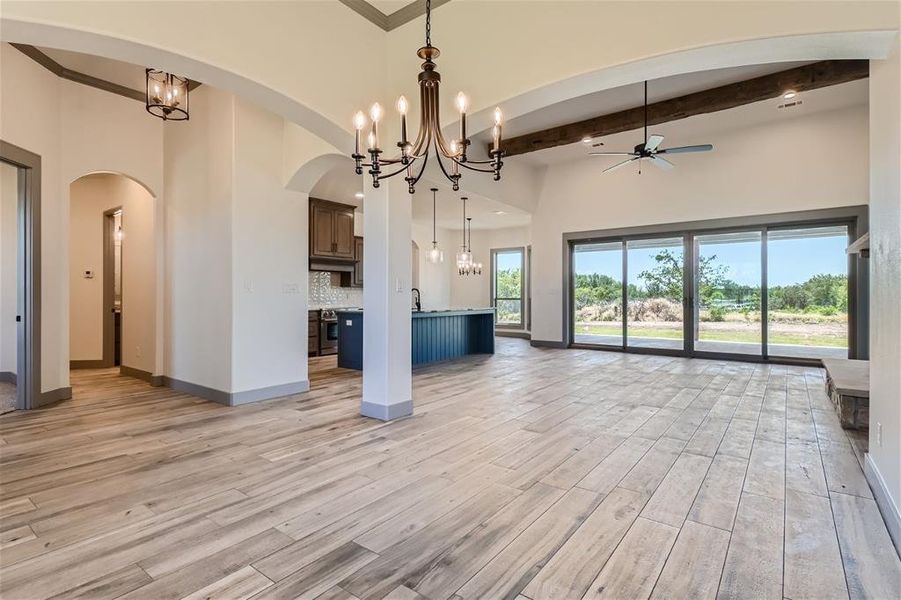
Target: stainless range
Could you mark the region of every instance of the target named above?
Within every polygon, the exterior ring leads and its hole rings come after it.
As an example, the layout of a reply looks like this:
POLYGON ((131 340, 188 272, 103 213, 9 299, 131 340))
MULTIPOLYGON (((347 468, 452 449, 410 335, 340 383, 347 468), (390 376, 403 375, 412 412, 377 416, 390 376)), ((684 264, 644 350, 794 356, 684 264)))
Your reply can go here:
POLYGON ((338 328, 336 314, 334 309, 322 309, 320 319, 319 354, 324 355, 336 354, 338 343, 338 328))

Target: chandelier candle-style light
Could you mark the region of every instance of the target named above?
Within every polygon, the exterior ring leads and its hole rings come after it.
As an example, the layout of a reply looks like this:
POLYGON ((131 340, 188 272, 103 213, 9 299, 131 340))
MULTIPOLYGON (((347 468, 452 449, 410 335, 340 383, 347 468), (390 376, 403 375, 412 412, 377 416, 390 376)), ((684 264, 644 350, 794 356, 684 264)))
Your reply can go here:
POLYGON ((456 258, 458 274, 462 276, 469 275, 480 275, 482 271, 482 264, 474 261, 471 246, 471 217, 466 217, 466 205, 467 197, 462 197, 463 205, 463 241, 460 252, 458 252, 456 258), (467 243, 467 224, 469 227, 469 240, 467 243))
POLYGON ((460 113, 459 139, 446 140, 439 124, 439 93, 440 75, 435 69, 436 65, 433 60, 440 55, 439 49, 431 45, 430 33, 431 19, 431 1, 426 1, 426 25, 425 46, 417 50, 417 55, 424 60, 418 79, 420 88, 420 125, 416 138, 412 141, 408 138, 406 117, 409 106, 405 96, 398 97, 396 107, 401 117, 400 140, 397 144, 400 154, 393 158, 381 158, 382 152, 378 127, 384 111, 377 101, 370 109, 371 128, 366 140, 366 152, 369 156, 369 163, 365 162, 362 133, 367 121, 363 113, 359 111, 354 115, 355 141, 354 159, 356 173, 362 176, 364 167, 368 167, 368 173, 372 176, 373 186, 377 188, 381 179, 403 174, 410 194, 415 193, 415 185, 422 176, 433 148, 440 168, 444 175, 452 184, 454 191, 459 191, 460 167, 474 171, 493 174, 495 182, 500 180, 500 172, 503 165, 501 148, 502 112, 496 107, 494 113, 493 143, 488 160, 470 160, 466 153, 471 142, 466 133, 466 113, 468 100, 461 91, 456 98, 456 106, 460 113), (391 172, 383 173, 382 166, 392 167, 391 172), (413 170, 418 160, 418 168, 413 170))
POLYGON ((188 79, 154 69, 146 68, 146 110, 151 114, 165 120, 181 121, 189 119, 189 92, 188 79))
POLYGON ((436 194, 438 190, 437 188, 431 188, 430 190, 433 194, 433 235, 432 246, 427 255, 428 262, 432 264, 438 264, 443 262, 444 258, 443 252, 439 247, 436 234, 436 194))

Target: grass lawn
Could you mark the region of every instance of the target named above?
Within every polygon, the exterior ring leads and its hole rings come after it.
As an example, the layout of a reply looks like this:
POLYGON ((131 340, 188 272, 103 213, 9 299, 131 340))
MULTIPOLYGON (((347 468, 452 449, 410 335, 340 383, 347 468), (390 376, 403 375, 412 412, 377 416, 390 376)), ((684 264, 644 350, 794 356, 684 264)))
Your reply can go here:
MULTIPOLYGON (((776 344, 811 346, 846 347, 848 342, 846 336, 836 333, 825 332, 821 333, 814 331, 815 327, 811 326, 806 333, 783 332, 772 330, 769 334, 769 343, 776 344)), ((761 341, 759 331, 737 329, 729 330, 706 330, 702 329, 700 336, 701 341, 720 341, 758 343, 761 341)), ((682 330, 670 327, 639 326, 630 329, 630 337, 648 337, 672 339, 682 339, 682 330)), ((617 336, 622 334, 621 324, 609 323, 579 323, 576 327, 576 334, 612 335, 617 336)))

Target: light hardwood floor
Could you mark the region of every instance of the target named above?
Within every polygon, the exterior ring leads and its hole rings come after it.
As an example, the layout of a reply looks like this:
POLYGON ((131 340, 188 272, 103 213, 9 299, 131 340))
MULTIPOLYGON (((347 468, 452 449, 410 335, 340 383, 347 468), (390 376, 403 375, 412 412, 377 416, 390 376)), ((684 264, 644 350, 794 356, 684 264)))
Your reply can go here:
POLYGON ((73 372, 74 399, 48 409, 0 416, 2 463, 0 590, 3 598, 318 598, 322 599, 643 598, 898 598, 901 567, 861 470, 860 439, 842 431, 824 393, 821 370, 588 351, 535 349, 522 340, 499 339, 496 356, 470 358, 414 371, 415 416, 386 424, 359 417, 360 374, 333 368, 333 358, 313 361, 311 393, 230 409, 108 372, 73 372))

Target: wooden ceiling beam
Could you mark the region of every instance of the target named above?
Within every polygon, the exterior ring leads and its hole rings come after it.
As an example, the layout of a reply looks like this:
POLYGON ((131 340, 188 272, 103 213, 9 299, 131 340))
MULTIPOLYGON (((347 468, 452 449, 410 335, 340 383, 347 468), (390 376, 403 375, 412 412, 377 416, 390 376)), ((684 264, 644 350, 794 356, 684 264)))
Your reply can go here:
MULTIPOLYGON (((648 105, 648 125, 652 126, 692 116, 720 111, 781 96, 787 90, 802 92, 862 79, 868 77, 868 60, 830 60, 815 63, 693 93, 648 105)), ((502 147, 506 156, 512 156, 578 142, 587 136, 594 138, 642 128, 644 124, 644 107, 629 109, 510 138, 502 141, 502 147)))

